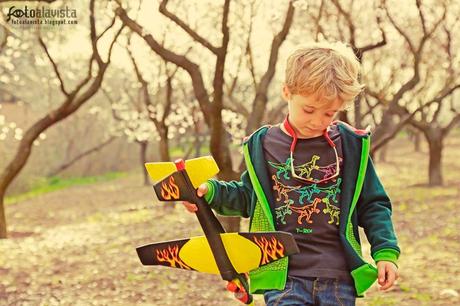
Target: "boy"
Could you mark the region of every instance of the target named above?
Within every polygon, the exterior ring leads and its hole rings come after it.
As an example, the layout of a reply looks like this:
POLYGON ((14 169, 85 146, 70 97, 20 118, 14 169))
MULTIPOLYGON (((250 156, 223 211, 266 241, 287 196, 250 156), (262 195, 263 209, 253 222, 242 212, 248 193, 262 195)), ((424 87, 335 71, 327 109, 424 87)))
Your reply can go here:
MULTIPOLYGON (((223 215, 238 215, 251 218, 249 231, 264 231, 279 230, 292 233, 300 249, 300 253, 262 267, 250 273, 251 293, 264 293, 266 305, 354 305, 356 296, 362 296, 377 278, 382 290, 390 288, 398 277, 396 262, 400 253, 391 219, 391 204, 377 176, 369 154, 369 132, 357 130, 341 122, 333 122, 334 116, 357 96, 363 87, 358 80, 360 65, 351 49, 340 43, 316 43, 296 51, 287 59, 286 78, 282 94, 288 105, 288 115, 282 124, 262 127, 245 140, 243 147, 247 170, 242 175, 240 181, 227 182, 211 180, 199 187, 197 192, 199 196, 203 196, 216 212, 223 215), (363 260, 359 239, 358 226, 362 226, 371 245, 371 255, 377 264, 377 268, 363 260)), ((196 205, 187 202, 183 203, 189 211, 196 211, 196 205)))

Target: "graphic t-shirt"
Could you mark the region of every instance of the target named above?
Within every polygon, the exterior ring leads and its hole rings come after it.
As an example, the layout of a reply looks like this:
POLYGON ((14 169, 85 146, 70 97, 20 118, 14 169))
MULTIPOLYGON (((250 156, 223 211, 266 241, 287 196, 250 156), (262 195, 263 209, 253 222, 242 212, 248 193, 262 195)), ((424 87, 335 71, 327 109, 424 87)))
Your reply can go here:
MULTIPOLYGON (((293 234, 301 252, 290 257, 288 274, 293 276, 310 277, 325 277, 336 278, 352 282, 339 236, 340 197, 342 180, 341 176, 320 183, 308 182, 293 177, 291 171, 290 149, 292 137, 281 130, 280 126, 273 126, 268 130, 263 142, 264 153, 272 186, 275 203, 271 203, 271 208, 275 215, 276 228, 293 234)), ((294 159, 293 163, 296 176, 313 180, 319 180, 335 176, 337 159, 333 149, 323 135, 317 137, 305 139, 298 139, 293 155, 294 159)), ((341 138, 337 126, 333 125, 327 134, 336 145, 340 168, 343 161, 343 156, 341 146, 341 138)))

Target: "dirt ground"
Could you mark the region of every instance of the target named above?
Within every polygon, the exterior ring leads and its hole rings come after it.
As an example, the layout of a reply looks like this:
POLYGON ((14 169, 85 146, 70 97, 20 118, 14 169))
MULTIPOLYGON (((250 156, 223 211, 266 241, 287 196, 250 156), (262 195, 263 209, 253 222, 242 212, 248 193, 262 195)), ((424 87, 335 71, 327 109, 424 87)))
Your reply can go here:
MULTIPOLYGON (((225 284, 219 277, 191 272, 160 267, 145 267, 140 264, 134 247, 147 243, 202 235, 194 215, 186 212, 181 205, 168 210, 154 200, 153 188, 141 186, 141 177, 133 174, 117 180, 86 186, 77 186, 42 195, 38 197, 7 206, 10 239, 0 241, 0 305, 229 305, 239 305, 225 289, 225 284)), ((411 147, 394 143, 388 157, 388 162, 378 162, 378 170, 387 189, 394 202, 394 220, 402 251, 400 266, 401 277, 396 286, 387 293, 379 292, 376 286, 371 288, 365 299, 360 299, 357 305, 460 305, 460 234, 460 216, 455 213, 460 201, 460 163, 456 157, 460 142, 451 138, 444 156, 446 186, 430 188, 421 185, 426 182, 427 158, 426 153, 414 153, 411 147)), ((261 298, 257 296, 255 305, 264 305, 261 298)), ((363 249, 368 253, 369 247, 365 245, 363 249)))

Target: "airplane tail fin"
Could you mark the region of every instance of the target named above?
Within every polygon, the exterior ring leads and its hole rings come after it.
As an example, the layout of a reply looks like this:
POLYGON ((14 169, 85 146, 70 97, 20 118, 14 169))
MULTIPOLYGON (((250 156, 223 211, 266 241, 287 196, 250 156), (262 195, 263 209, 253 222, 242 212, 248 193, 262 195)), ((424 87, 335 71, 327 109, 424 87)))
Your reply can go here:
POLYGON ((193 198, 191 193, 194 192, 186 182, 184 175, 182 172, 177 171, 162 180, 157 183, 153 186, 155 192, 160 202, 161 201, 191 201, 193 198))

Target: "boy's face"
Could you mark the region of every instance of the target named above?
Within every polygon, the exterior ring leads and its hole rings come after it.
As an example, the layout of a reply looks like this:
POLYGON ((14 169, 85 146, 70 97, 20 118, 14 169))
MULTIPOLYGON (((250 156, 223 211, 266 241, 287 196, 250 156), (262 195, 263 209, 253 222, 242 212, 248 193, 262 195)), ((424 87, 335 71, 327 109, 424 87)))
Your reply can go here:
POLYGON ((344 102, 338 99, 332 102, 325 103, 321 101, 318 101, 314 95, 305 96, 290 93, 286 86, 283 87, 283 97, 288 101, 289 121, 299 138, 309 138, 322 135, 325 129, 330 125, 338 111, 342 108, 344 102))

